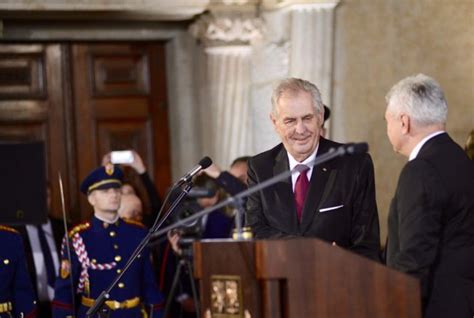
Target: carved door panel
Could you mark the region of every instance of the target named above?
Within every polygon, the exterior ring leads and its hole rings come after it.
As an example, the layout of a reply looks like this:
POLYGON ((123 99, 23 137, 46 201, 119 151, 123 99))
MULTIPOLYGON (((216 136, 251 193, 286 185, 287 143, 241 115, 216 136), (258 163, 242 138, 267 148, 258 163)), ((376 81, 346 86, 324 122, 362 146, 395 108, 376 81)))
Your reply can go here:
MULTIPOLYGON (((162 196, 170 182, 170 170, 166 100, 164 45, 159 43, 153 44, 72 44, 71 57, 73 61, 73 90, 75 110, 76 139, 78 182, 92 170, 99 165, 104 154, 112 150, 135 149, 142 157, 150 175, 154 180, 162 196)), ((91 214, 90 208, 84 197, 80 202, 82 218, 91 214)), ((137 180, 139 176, 126 169, 126 177, 137 180)), ((144 198, 144 189, 139 187, 139 191, 144 198)), ((134 185, 141 185, 140 181, 132 181, 134 185)))
POLYGON ((58 44, 37 44, 33 45, 3 44, 0 48, 0 140, 16 142, 35 141, 43 141, 45 145, 46 174, 52 188, 52 206, 53 214, 60 215, 60 204, 58 178, 58 171, 62 173, 66 201, 67 205, 73 205, 76 197, 75 192, 71 192, 71 181, 75 176, 70 173, 67 151, 67 124, 64 97, 63 65, 64 47, 58 44))
MULTIPOLYGON (((92 43, 74 44, 0 44, 0 141, 43 141, 45 145, 47 175, 52 187, 52 207, 54 215, 61 216, 58 173, 61 172, 65 189, 66 205, 70 220, 77 222, 90 216, 91 210, 84 196, 79 193, 79 185, 84 176, 101 163, 102 156, 108 151, 133 148, 141 155, 150 174, 162 196, 170 182, 170 169, 166 99, 164 43, 136 43, 132 44, 123 43, 107 44, 92 43)), ((125 172, 134 185, 141 185, 138 176, 129 170, 125 172)), ((142 197, 146 198, 143 187, 138 189, 142 197)))

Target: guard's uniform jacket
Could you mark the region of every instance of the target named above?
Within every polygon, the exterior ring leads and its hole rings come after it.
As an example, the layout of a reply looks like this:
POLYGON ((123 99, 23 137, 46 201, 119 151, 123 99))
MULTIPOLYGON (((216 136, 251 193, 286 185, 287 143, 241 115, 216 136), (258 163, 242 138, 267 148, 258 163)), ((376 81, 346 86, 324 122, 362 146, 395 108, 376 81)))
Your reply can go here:
MULTIPOLYGON (((110 224, 93 217, 91 221, 76 225, 68 234, 71 251, 71 265, 68 260, 66 247, 63 242, 61 254, 61 264, 60 273, 55 285, 55 298, 53 302, 53 317, 58 318, 73 315, 73 307, 71 287, 71 276, 73 283, 73 288, 76 295, 76 318, 85 317, 87 311, 93 304, 95 299, 107 288, 124 266, 135 249, 146 234, 146 229, 141 223, 119 219, 114 223, 110 224)), ((163 297, 157 286, 151 264, 149 251, 146 247, 138 258, 131 266, 115 288, 111 291, 109 299, 106 303, 110 311, 110 318, 126 318, 145 317, 143 309, 145 305, 152 308, 153 318, 162 317, 163 297)))
POLYGON ((0 225, 0 314, 0 318, 9 317, 25 317, 29 318, 36 317, 36 308, 33 289, 27 267, 22 240, 20 234, 14 229, 6 226, 0 225))

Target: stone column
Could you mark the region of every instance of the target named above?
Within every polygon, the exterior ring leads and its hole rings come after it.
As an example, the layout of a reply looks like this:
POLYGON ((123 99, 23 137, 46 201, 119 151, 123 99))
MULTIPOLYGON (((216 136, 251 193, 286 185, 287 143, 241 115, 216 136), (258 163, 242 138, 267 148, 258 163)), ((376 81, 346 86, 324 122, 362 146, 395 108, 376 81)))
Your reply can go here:
POLYGON ((289 76, 303 78, 315 83, 320 90, 322 95, 323 102, 331 108, 332 102, 333 55, 334 23, 334 12, 337 2, 330 2, 327 3, 298 4, 291 6, 291 27, 290 72, 289 76))
POLYGON ((269 115, 271 108, 270 99, 274 82, 287 77, 297 77, 306 79, 316 84, 321 90, 323 102, 331 107, 332 85, 333 44, 334 32, 334 10, 340 0, 313 1, 293 0, 262 0, 262 15, 265 21, 266 32, 263 40, 254 46, 254 52, 252 56, 252 88, 251 97, 252 125, 254 133, 253 145, 254 154, 271 148, 280 142, 269 119, 269 115))
POLYGON ((220 166, 225 170, 234 159, 239 156, 252 154, 252 127, 250 123, 250 65, 252 50, 252 42, 261 37, 261 21, 253 16, 248 16, 240 13, 210 14, 202 16, 191 28, 191 33, 200 40, 203 48, 203 53, 200 57, 197 84, 200 89, 200 106, 203 154, 208 155, 220 166))

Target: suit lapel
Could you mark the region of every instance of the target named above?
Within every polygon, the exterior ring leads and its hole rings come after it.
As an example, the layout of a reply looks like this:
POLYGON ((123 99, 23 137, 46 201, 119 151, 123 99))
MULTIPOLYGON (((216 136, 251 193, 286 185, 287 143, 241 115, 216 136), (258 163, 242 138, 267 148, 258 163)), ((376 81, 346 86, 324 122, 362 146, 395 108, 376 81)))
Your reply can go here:
MULTIPOLYGON (((322 201, 323 193, 326 197, 328 191, 325 191, 331 170, 329 162, 327 162, 314 167, 311 176, 310 185, 303 210, 301 226, 301 233, 304 233, 313 222, 313 219, 319 215, 318 211, 322 201)), ((322 154, 326 153, 330 149, 328 142, 321 137, 316 158, 322 154)), ((335 171, 331 176, 331 180, 335 178, 335 171)))
MULTIPOLYGON (((275 184, 275 190, 277 194, 277 198, 280 198, 279 205, 279 210, 286 214, 281 217, 288 222, 289 219, 288 229, 292 232, 296 232, 299 228, 299 224, 296 213, 296 207, 292 187, 292 183, 291 176, 286 179, 275 184)), ((273 176, 277 175, 289 170, 289 163, 287 154, 285 149, 281 146, 281 150, 275 158, 275 163, 273 169, 273 176)))

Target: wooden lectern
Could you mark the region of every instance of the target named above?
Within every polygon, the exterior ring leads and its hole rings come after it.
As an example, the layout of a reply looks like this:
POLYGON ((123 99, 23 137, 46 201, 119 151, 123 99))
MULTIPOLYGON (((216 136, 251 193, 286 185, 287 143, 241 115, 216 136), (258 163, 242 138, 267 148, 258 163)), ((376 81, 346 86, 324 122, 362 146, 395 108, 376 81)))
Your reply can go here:
POLYGON ((194 243, 194 273, 200 284, 201 311, 203 318, 330 318, 345 317, 356 318, 360 317, 369 318, 421 318, 420 290, 418 280, 341 248, 316 239, 292 239, 290 240, 258 240, 252 241, 206 240, 194 243))

